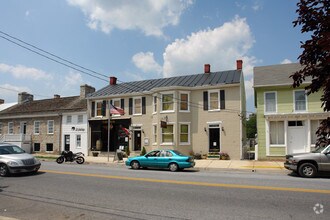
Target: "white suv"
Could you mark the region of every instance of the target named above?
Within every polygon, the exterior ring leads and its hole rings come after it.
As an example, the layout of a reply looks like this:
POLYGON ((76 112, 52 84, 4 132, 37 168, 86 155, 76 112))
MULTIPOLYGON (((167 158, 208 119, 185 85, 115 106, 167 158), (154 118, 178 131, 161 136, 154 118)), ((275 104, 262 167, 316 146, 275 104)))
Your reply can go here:
POLYGON ((37 173, 41 165, 40 161, 30 154, 26 153, 24 150, 17 146, 12 144, 4 143, 0 143, 0 176, 7 176, 13 173, 31 172, 36 173, 37 173))

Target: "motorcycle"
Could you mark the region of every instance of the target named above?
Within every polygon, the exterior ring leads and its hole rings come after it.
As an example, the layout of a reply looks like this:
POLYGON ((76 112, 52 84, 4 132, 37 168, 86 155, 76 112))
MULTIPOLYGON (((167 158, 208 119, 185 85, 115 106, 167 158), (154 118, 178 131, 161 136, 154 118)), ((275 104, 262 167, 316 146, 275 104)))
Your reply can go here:
POLYGON ((81 152, 74 153, 71 151, 62 151, 61 154, 61 156, 56 159, 56 162, 59 164, 63 163, 64 161, 67 162, 71 162, 75 161, 79 164, 83 164, 85 160, 83 156, 85 155, 81 152))

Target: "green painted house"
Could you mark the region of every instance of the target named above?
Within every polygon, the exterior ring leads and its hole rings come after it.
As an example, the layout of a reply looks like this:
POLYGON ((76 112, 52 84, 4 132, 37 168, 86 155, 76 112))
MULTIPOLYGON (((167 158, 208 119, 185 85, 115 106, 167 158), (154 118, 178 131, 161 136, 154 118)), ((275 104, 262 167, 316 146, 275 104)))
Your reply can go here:
POLYGON ((292 88, 292 79, 288 77, 298 70, 302 68, 300 64, 293 63, 289 64, 285 64, 266 66, 254 67, 254 80, 255 102, 257 113, 257 121, 258 143, 256 147, 256 159, 260 160, 284 157, 286 154, 293 153, 308 152, 314 149, 316 141, 316 137, 315 133, 319 125, 320 121, 330 116, 330 112, 323 112, 320 99, 322 93, 315 93, 308 96, 305 94, 304 87, 312 80, 306 79, 305 84, 298 88, 292 88))

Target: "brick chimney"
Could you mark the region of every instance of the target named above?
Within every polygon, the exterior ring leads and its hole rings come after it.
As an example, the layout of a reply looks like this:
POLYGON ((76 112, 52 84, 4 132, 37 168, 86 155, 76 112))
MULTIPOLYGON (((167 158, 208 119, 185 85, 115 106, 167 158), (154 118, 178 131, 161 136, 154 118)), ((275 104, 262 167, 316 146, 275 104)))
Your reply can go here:
POLYGON ((243 61, 241 60, 237 60, 236 62, 237 66, 237 70, 242 70, 243 65, 243 61))
POLYGON ((30 94, 26 92, 21 92, 23 93, 19 93, 18 96, 18 104, 20 104, 24 102, 31 101, 33 101, 33 95, 30 94))
POLYGON ((0 99, 0 104, 4 104, 5 103, 4 99, 0 99))
POLYGON ((82 85, 80 87, 80 98, 86 98, 88 94, 95 92, 95 88, 86 84, 82 85))
POLYGON ((117 79, 116 77, 110 77, 110 85, 116 85, 117 79))
POLYGON ((204 73, 210 73, 210 64, 204 64, 204 73))
POLYGON ((54 99, 59 99, 60 97, 60 95, 56 94, 54 94, 54 99))

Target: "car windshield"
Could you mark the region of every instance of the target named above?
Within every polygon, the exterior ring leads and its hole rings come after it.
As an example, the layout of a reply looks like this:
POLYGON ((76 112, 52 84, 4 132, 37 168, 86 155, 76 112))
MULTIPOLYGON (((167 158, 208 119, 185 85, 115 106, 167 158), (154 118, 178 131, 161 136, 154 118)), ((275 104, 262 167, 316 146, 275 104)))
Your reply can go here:
POLYGON ((177 155, 182 156, 186 156, 184 154, 179 151, 175 150, 172 151, 177 155))
POLYGON ((330 147, 330 145, 326 146, 320 146, 317 148, 315 148, 317 149, 312 152, 314 153, 320 153, 325 149, 328 147, 330 147))
POLYGON ((0 146, 0 155, 11 154, 20 154, 25 153, 25 151, 19 147, 14 145, 8 145, 6 146, 0 146))

